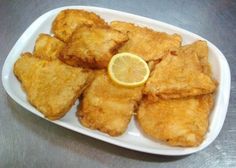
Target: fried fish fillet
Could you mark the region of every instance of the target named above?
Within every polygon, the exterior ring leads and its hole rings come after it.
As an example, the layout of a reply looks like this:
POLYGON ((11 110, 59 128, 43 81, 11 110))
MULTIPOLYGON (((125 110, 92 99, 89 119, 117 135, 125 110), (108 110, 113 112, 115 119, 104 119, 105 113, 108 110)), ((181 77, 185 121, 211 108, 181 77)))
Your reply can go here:
POLYGON ((56 38, 51 36, 47 34, 40 34, 35 43, 35 45, 33 55, 36 57, 45 59, 49 60, 53 60, 58 58, 60 54, 60 53, 64 47, 65 44, 61 41, 56 38))
POLYGON ((211 70, 210 63, 209 65, 208 58, 208 49, 207 42, 205 41, 199 40, 191 44, 183 46, 183 50, 185 50, 185 52, 190 53, 196 53, 200 62, 201 66, 201 71, 205 74, 209 76, 211 76, 212 75, 211 70))
POLYGON ((184 97, 193 96, 212 93, 216 90, 216 84, 214 80, 206 74, 210 74, 210 67, 207 61, 205 60, 201 62, 199 60, 199 55, 196 47, 196 43, 192 44, 194 45, 189 45, 182 48, 175 53, 170 54, 164 58, 159 64, 157 64, 152 72, 150 77, 147 82, 144 91, 144 93, 153 99, 156 97, 167 98, 177 98, 184 97))
POLYGON ((197 97, 177 99, 170 99, 166 100, 160 99, 156 102, 152 102, 147 99, 143 100, 139 108, 137 118, 142 130, 149 136, 157 140, 163 141, 170 145, 188 147, 197 146, 204 140, 204 136, 208 129, 208 119, 209 113, 212 107, 213 103, 212 94, 197 97))
POLYGON ((56 37, 65 42, 69 39, 75 29, 79 26, 86 25, 90 25, 103 26, 107 25, 103 19, 97 15, 95 13, 82 10, 72 9, 66 9, 68 10, 64 10, 59 13, 53 22, 52 27, 52 31, 55 35, 56 37))
POLYGON ((120 135, 125 132, 127 128, 131 118, 137 106, 137 102, 141 99, 142 95, 142 91, 141 91, 143 87, 129 88, 124 87, 113 83, 106 72, 102 70, 98 71, 94 80, 88 88, 84 91, 79 109, 78 110, 77 115, 82 125, 92 129, 96 129, 100 131, 108 134, 112 136, 116 136, 120 135))
POLYGON ((37 58, 33 56, 29 53, 25 53, 17 60, 14 66, 14 73, 21 82, 23 87, 26 92, 29 102, 39 110, 47 118, 51 120, 55 120, 60 118, 64 116, 69 110, 75 102, 91 79, 91 75, 88 71, 81 68, 77 68, 71 67, 57 60, 50 61, 42 59, 37 58))
POLYGON ((31 60, 35 60, 35 58, 33 58, 32 54, 28 52, 24 53, 22 53, 20 58, 18 59, 14 65, 14 67, 13 71, 16 77, 22 82, 22 86, 27 93, 32 83, 32 78, 34 75, 36 70, 39 65, 40 64, 36 64, 36 62, 31 60))
POLYGON ((106 68, 111 58, 117 51, 128 39, 127 35, 120 32, 107 27, 97 27, 83 26, 77 28, 66 45, 61 54, 60 59, 64 62, 70 65, 75 66, 80 66, 90 68, 106 68))
POLYGON ((120 52, 130 52, 134 54, 136 54, 140 56, 146 61, 157 60, 161 58, 168 53, 169 50, 180 47, 182 41, 181 36, 176 34, 170 35, 166 33, 162 32, 157 32, 151 29, 144 27, 140 27, 130 23, 118 21, 115 21, 111 22, 111 27, 120 31, 128 34, 129 40, 119 51, 120 52))

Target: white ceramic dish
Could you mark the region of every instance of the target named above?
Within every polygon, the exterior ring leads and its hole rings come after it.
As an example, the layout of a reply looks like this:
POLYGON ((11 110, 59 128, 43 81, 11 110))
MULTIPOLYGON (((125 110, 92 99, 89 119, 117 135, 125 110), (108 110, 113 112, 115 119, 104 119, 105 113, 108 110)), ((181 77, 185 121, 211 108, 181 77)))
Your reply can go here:
MULTIPOLYGON (((171 147, 159 142, 155 142, 145 137, 138 129, 134 120, 132 120, 126 132, 121 137, 111 137, 105 134, 85 128, 80 124, 75 116, 76 109, 76 105, 72 107, 69 113, 61 119, 57 121, 49 121, 66 128, 67 128, 88 136, 122 147, 138 151, 155 154, 166 155, 184 155, 193 153, 202 150, 212 143, 218 135, 223 125, 226 116, 230 93, 230 83, 231 79, 229 66, 223 54, 212 43, 208 42, 209 50, 209 60, 211 64, 214 77, 219 83, 218 89, 216 95, 214 107, 209 118, 210 122, 209 128, 204 141, 200 146, 191 148, 171 147)), ((113 10, 95 7, 79 6, 68 6, 66 7, 58 8, 45 13, 32 23, 17 41, 7 57, 4 64, 2 72, 2 79, 3 85, 9 96, 26 109, 40 117, 43 117, 41 113, 36 110, 27 100, 25 94, 21 88, 20 84, 13 73, 13 66, 16 60, 18 59, 21 52, 33 50, 34 43, 39 33, 50 33, 51 24, 55 17, 61 10, 70 8, 77 9, 82 9, 95 12, 107 21, 118 20, 132 22, 142 26, 146 26, 154 29, 158 31, 164 31, 168 33, 179 33, 183 38, 183 44, 190 43, 198 39, 206 40, 199 36, 190 32, 174 26, 158 21, 135 15, 113 10)))

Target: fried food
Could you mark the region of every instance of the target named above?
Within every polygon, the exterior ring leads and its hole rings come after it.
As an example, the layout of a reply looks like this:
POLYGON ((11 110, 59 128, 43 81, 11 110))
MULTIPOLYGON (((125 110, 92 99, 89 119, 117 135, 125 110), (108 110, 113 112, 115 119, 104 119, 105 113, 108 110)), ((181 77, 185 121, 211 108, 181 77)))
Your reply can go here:
POLYGON ((103 19, 97 15, 95 13, 82 10, 72 9, 66 9, 68 10, 64 10, 59 13, 53 22, 52 27, 52 31, 55 35, 56 37, 65 42, 68 40, 74 31, 78 26, 86 25, 90 25, 103 26, 107 25, 103 19))
POLYGON ((112 21, 109 25, 95 13, 87 11, 74 9, 65 9, 58 14, 52 24, 52 29, 53 36, 46 34, 40 34, 36 41, 33 53, 23 53, 16 62, 13 70, 15 75, 19 80, 26 93, 29 102, 47 118, 51 120, 59 119, 67 113, 78 98, 81 100, 76 114, 81 124, 85 127, 103 132, 111 136, 119 136, 125 132, 132 117, 134 115, 142 131, 149 137, 155 140, 163 141, 172 146, 192 147, 197 146, 202 142, 208 129, 208 119, 213 103, 213 96, 217 83, 212 77, 211 67, 208 62, 208 47, 206 41, 197 41, 189 45, 181 46, 182 39, 180 35, 158 32, 146 27, 141 27, 134 24, 120 21, 112 21), (123 58, 114 54, 127 52, 132 54, 123 53, 123 58), (108 72, 104 69, 109 65, 108 72))
POLYGON ((36 57, 44 59, 51 60, 58 59, 60 53, 64 47, 65 44, 61 41, 56 38, 51 36, 47 34, 40 34, 35 43, 35 45, 33 55, 36 57))
POLYGON ((91 79, 91 75, 88 71, 81 68, 75 68, 64 64, 58 60, 49 61, 42 59, 37 58, 33 56, 29 53, 25 53, 17 60, 14 66, 14 72, 17 77, 21 82, 23 87, 26 92, 29 102, 39 110, 47 118, 51 120, 55 120, 60 118, 64 116, 69 110, 75 102, 91 79))
POLYGON ((156 65, 152 73, 145 86, 144 93, 153 99, 157 97, 166 98, 177 98, 184 97, 193 96, 212 93, 216 90, 216 84, 212 78, 206 74, 210 74, 210 67, 207 61, 206 63, 207 56, 205 57, 197 53, 201 53, 195 46, 199 44, 195 43, 191 45, 185 46, 178 51, 170 54, 164 58, 160 63, 156 65), (199 58, 203 58, 200 62, 199 58))
POLYGON ((160 63, 156 65, 152 75, 147 83, 145 87, 145 92, 149 94, 148 97, 143 100, 139 108, 137 118, 139 124, 142 130, 149 136, 154 139, 163 141, 170 145, 188 147, 198 146, 203 140, 208 128, 208 117, 213 105, 213 95, 205 92, 207 89, 212 90, 210 93, 214 91, 216 86, 214 82, 211 78, 211 73, 210 66, 208 62, 208 50, 206 42, 202 41, 197 41, 190 45, 183 46, 180 50, 172 53, 165 58, 160 63), (153 95, 157 95, 162 98, 155 99, 153 95), (179 98, 177 99, 161 99, 163 98, 179 98), (188 96, 199 95, 201 96, 189 97, 185 97, 188 96))
POLYGON ((204 140, 204 136, 208 129, 208 116, 213 104, 213 99, 211 94, 197 97, 178 99, 170 99, 166 100, 160 99, 156 102, 152 102, 147 99, 142 101, 138 111, 137 119, 140 126, 144 133, 156 140, 160 140, 165 142, 170 145, 188 147, 197 146, 204 140))
POLYGON ((71 37, 63 51, 60 57, 61 60, 66 63, 73 66, 79 66, 91 68, 106 68, 111 58, 117 51, 128 39, 126 35, 116 30, 106 27, 97 27, 83 26, 78 28, 77 28, 71 37))
POLYGON ((137 106, 137 102, 141 99, 142 95, 142 87, 129 88, 117 85, 118 84, 113 83, 106 72, 102 70, 98 71, 94 80, 88 88, 84 91, 82 100, 78 110, 77 115, 82 125, 92 129, 96 129, 100 131, 108 134, 112 136, 116 136, 120 135, 125 132, 127 128, 131 118, 137 106))
POLYGON ((21 81, 22 81, 22 86, 27 93, 30 87, 32 83, 32 77, 34 76, 37 66, 34 60, 36 58, 33 58, 32 54, 28 52, 24 53, 22 53, 20 58, 18 59, 14 65, 14 67, 13 71, 16 77, 21 81))
POLYGON ((208 48, 207 43, 208 42, 199 40, 191 44, 183 46, 183 50, 185 50, 185 52, 190 53, 196 53, 200 62, 201 66, 201 71, 205 74, 209 76, 211 76, 212 75, 211 70, 210 63, 209 65, 208 58, 208 48))
POLYGON ((111 27, 120 31, 128 34, 129 40, 119 51, 120 52, 130 52, 137 55, 141 56, 145 61, 157 60, 162 58, 170 50, 180 47, 182 41, 181 36, 180 36, 176 34, 170 35, 166 33, 160 32, 155 32, 154 30, 144 27, 140 27, 130 23, 118 21, 114 21, 112 22, 111 23, 111 27))

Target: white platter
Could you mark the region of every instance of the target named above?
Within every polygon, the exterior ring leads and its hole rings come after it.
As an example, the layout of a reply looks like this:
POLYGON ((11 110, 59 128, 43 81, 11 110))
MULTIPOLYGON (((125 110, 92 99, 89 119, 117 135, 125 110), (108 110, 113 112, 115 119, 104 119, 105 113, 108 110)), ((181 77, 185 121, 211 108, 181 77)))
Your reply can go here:
POLYGON ((26 96, 21 87, 20 84, 13 73, 13 66, 16 60, 18 59, 21 52, 29 51, 33 50, 34 43, 37 37, 41 33, 50 33, 51 24, 58 12, 64 9, 82 9, 95 12, 107 21, 118 20, 132 22, 142 26, 146 26, 154 29, 158 31, 163 31, 169 33, 177 33, 181 35, 183 39, 183 44, 190 43, 196 40, 202 39, 208 41, 209 51, 209 60, 211 64, 214 77, 219 83, 218 89, 216 95, 214 107, 209 118, 210 122, 209 129, 202 144, 198 147, 186 148, 168 146, 160 142, 155 142, 145 137, 138 129, 134 119, 131 122, 126 132, 122 136, 116 137, 111 137, 105 134, 85 128, 80 124, 75 116, 76 108, 75 104, 67 115, 58 121, 49 121, 61 126, 91 137, 122 147, 134 150, 148 153, 164 155, 185 155, 197 152, 205 148, 215 140, 219 133, 223 125, 226 116, 230 93, 230 84, 231 78, 229 66, 226 59, 219 49, 210 42, 199 36, 188 31, 182 29, 162 22, 139 16, 123 12, 103 8, 83 6, 67 6, 52 10, 44 14, 32 23, 16 42, 5 61, 2 72, 2 80, 4 88, 11 98, 30 112, 35 114, 38 116, 43 118, 42 114, 39 112, 27 101, 26 96))

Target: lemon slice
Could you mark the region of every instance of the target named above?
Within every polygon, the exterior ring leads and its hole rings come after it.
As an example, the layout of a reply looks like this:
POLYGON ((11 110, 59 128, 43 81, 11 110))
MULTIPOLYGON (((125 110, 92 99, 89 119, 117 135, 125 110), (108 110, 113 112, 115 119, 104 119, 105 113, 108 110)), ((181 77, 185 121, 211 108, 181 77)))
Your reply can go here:
POLYGON ((145 83, 149 76, 150 72, 149 68, 146 62, 140 57, 136 55, 129 53, 123 52, 125 53, 120 53, 113 56, 109 63, 108 68, 108 72, 111 78, 115 83, 125 86, 131 86, 129 87, 135 86, 139 86, 145 83))

